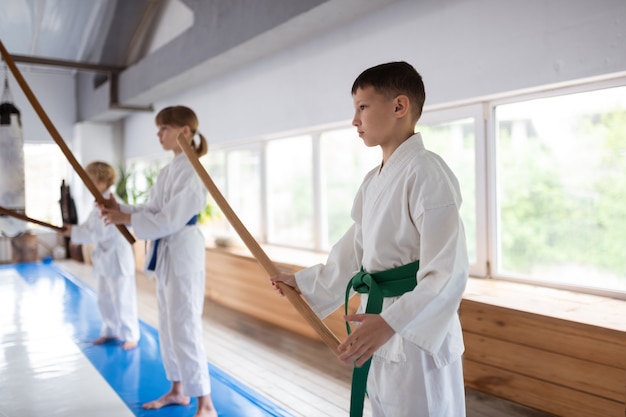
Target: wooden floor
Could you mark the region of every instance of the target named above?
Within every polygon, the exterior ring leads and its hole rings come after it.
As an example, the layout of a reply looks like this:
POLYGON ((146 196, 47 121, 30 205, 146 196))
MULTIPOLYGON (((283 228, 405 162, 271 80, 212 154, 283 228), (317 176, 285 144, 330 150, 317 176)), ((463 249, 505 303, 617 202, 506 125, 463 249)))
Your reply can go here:
MULTIPOLYGON (((342 417, 348 415, 351 370, 339 363, 332 352, 322 343, 295 334, 211 302, 207 300, 204 311, 204 341, 209 362, 220 368, 298 417, 342 417)), ((467 417, 546 417, 550 415, 467 389, 467 417)), ((157 328, 157 315, 155 283, 138 272, 137 281, 139 314, 143 321, 157 328)), ((59 266, 95 289, 90 266, 70 260, 58 262, 59 266)), ((369 406, 366 402, 366 416, 371 416, 369 406)))

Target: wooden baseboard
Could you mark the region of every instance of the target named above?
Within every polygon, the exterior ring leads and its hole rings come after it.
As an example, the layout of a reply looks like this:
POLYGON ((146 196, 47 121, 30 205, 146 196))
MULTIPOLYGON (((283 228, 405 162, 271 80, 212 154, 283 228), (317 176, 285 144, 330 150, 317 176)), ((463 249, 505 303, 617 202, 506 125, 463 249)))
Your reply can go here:
POLYGON ((547 380, 538 379, 524 375, 519 372, 491 366, 468 359, 464 359, 464 373, 466 386, 475 390, 562 417, 624 417, 624 402, 609 399, 582 391, 547 380))
MULTIPOLYGON (((317 334, 299 314, 286 298, 281 297, 274 291, 264 270, 253 257, 236 255, 220 249, 207 249, 206 262, 206 297, 219 303, 262 320, 272 323, 299 334, 315 339, 319 339, 317 334)), ((344 313, 342 307, 323 321, 340 340, 346 337, 345 323, 342 318, 344 313)), ((302 268, 291 264, 277 263, 279 270, 294 272, 302 268)), ((359 303, 358 297, 354 297, 349 304, 349 312, 356 311, 359 303)))
POLYGON ((463 300, 460 311, 466 346, 464 360, 466 385, 479 391, 560 416, 575 417, 623 417, 625 413, 626 387, 626 338, 624 332, 591 325, 578 323, 470 300, 463 300))

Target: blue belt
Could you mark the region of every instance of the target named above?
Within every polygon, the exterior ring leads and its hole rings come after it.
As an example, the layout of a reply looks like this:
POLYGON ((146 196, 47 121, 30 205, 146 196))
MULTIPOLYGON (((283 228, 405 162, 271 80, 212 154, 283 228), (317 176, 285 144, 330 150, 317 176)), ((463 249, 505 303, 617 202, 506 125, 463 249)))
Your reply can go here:
MULTIPOLYGON (((159 244, 161 239, 159 238, 154 241, 154 248, 152 252, 152 256, 147 268, 148 270, 153 271, 155 270, 157 257, 157 252, 159 244)), ((192 225, 196 224, 198 219, 199 215, 195 214, 186 224, 187 225, 192 225)))

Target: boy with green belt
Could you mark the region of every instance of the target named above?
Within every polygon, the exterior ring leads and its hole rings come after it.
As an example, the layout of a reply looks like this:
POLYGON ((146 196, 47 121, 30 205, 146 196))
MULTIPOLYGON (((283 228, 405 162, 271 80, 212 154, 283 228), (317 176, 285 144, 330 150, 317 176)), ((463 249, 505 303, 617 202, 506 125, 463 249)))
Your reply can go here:
POLYGON ((464 387, 461 357, 464 347, 458 310, 468 277, 468 264, 465 234, 459 211, 461 196, 458 181, 441 157, 425 149, 420 133, 415 133, 415 126, 421 114, 425 98, 424 85, 418 72, 406 62, 391 62, 367 69, 354 82, 352 90, 355 111, 353 123, 366 146, 379 146, 382 151, 382 163, 367 174, 355 198, 351 214, 354 224, 331 249, 327 262, 298 271, 295 275, 281 274, 270 278, 272 282, 281 281, 298 289, 319 317, 326 317, 357 291, 362 295, 360 313, 346 316, 346 321, 359 324, 339 346, 339 359, 347 364, 354 364, 351 417, 362 415, 366 383, 374 417, 462 417, 466 416, 464 387))

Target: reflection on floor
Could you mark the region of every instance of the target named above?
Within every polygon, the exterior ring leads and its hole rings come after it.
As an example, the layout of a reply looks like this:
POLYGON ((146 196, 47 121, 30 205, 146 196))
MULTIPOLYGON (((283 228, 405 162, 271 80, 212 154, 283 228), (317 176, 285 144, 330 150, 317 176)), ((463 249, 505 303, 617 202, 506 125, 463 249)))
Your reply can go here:
MULTIPOLYGON (((99 335, 100 320, 93 291, 50 262, 0 266, 0 388, 0 417, 75 417, 79 416, 102 417, 108 416, 125 417, 139 416, 162 417, 192 416, 195 410, 195 401, 187 407, 179 406, 147 411, 141 409, 141 404, 157 397, 169 388, 161 362, 156 329, 142 323, 142 337, 137 350, 125 351, 116 343, 96 346, 89 342, 99 335)), ((286 417, 290 414, 210 363, 213 399, 221 417, 286 417)))

